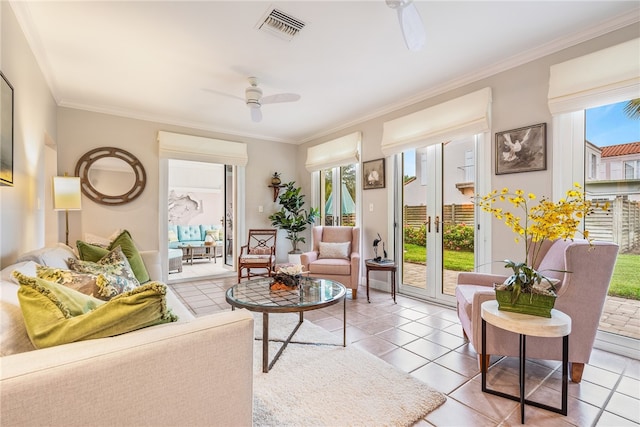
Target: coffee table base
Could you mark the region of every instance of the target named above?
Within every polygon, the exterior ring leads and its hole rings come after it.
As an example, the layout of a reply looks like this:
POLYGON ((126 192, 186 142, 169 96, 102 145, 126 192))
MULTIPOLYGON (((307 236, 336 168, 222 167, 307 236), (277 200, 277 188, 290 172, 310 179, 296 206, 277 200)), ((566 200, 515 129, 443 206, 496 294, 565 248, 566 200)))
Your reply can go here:
MULTIPOLYGON (((262 339, 263 343, 262 356, 263 373, 268 373, 272 368, 293 337, 304 321, 304 312, 299 312, 299 321, 278 351, 271 362, 269 362, 269 312, 263 312, 263 332, 262 339)), ((346 297, 343 300, 343 347, 346 347, 346 297)))

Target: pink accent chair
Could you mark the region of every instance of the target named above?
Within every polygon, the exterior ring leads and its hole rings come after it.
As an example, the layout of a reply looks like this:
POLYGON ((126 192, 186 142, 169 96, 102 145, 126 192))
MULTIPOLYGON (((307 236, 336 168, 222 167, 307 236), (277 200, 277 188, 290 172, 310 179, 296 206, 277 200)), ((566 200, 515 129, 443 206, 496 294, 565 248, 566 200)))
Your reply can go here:
POLYGON ((313 250, 309 252, 301 254, 301 263, 306 271, 310 271, 309 276, 330 279, 341 283, 352 290, 352 299, 356 300, 359 281, 360 259, 359 247, 360 231, 358 227, 336 226, 317 226, 312 229, 313 250), (329 243, 350 243, 350 249, 344 258, 322 258, 320 255, 320 242, 329 243))
MULTIPOLYGON (((562 281, 556 286, 558 297, 554 307, 570 316, 572 320, 572 328, 569 338, 569 361, 571 365, 571 380, 577 383, 581 381, 584 364, 588 363, 598 327, 618 251, 618 245, 610 242, 592 242, 592 246, 584 239, 545 241, 538 257, 540 261, 535 268, 547 276, 562 281), (551 270, 564 270, 566 273, 551 270)), ((456 290, 457 310, 465 336, 475 348, 480 362, 481 346, 481 304, 486 301, 495 299, 494 283, 502 283, 507 276, 478 273, 459 273, 456 290)), ((489 355, 519 356, 519 342, 518 335, 487 324, 487 337, 486 366, 489 366, 489 355)), ((527 337, 527 357, 550 360, 562 360, 562 338, 549 338, 527 337)))

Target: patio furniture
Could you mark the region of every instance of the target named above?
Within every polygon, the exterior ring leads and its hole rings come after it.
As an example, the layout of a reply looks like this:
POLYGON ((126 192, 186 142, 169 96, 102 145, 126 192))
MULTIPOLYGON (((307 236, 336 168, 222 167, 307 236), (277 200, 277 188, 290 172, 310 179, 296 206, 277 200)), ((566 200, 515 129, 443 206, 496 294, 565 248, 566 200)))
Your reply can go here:
POLYGON ((270 276, 275 266, 275 257, 277 233, 277 229, 250 229, 248 235, 248 243, 240 248, 240 253, 238 259, 238 284, 243 277, 250 279, 255 276, 270 276), (252 269, 266 270, 261 273, 251 273, 252 269), (246 269, 246 276, 242 273, 246 269))
MULTIPOLYGON (((560 280, 556 287, 558 296, 554 308, 568 314, 572 320, 572 328, 569 338, 569 361, 571 365, 571 381, 580 383, 585 363, 588 363, 598 327, 618 251, 618 245, 610 242, 594 242, 590 245, 585 239, 544 241, 539 255, 540 263, 533 267, 548 277, 560 280)), ((484 301, 495 300, 494 284, 503 282, 507 276, 478 273, 459 273, 456 289, 457 311, 465 335, 480 356, 481 350, 481 306, 484 301)), ((518 335, 487 324, 486 364, 483 364, 479 357, 480 366, 489 366, 489 355, 517 356, 519 352, 519 342, 518 335)), ((552 360, 562 360, 562 339, 531 337, 528 341, 528 356, 532 358, 552 360)))

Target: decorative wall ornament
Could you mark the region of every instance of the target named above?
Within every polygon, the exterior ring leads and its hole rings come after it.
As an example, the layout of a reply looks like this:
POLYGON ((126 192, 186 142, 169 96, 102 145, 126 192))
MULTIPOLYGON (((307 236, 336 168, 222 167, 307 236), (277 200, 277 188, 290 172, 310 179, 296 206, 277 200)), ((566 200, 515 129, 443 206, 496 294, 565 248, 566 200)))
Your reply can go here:
POLYGON ((81 178, 81 188, 84 195, 95 202, 106 205, 118 205, 130 202, 140 196, 146 186, 146 174, 142 163, 132 154, 124 150, 113 147, 99 147, 84 154, 76 164, 75 175, 81 178))
POLYGON ((496 133, 496 144, 495 148, 496 156, 496 175, 512 173, 546 170, 546 123, 543 123, 507 131, 496 133))

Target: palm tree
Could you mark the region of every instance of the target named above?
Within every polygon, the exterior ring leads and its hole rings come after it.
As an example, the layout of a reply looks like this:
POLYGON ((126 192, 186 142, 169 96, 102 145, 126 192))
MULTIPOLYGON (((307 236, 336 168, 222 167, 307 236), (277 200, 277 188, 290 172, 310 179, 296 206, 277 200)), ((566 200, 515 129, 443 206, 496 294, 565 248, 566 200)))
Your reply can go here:
POLYGON ((626 105, 625 104, 624 111, 630 119, 640 119, 640 98, 630 100, 626 105))

